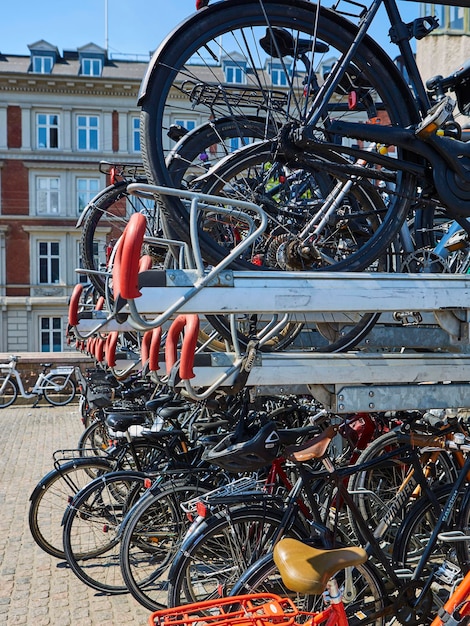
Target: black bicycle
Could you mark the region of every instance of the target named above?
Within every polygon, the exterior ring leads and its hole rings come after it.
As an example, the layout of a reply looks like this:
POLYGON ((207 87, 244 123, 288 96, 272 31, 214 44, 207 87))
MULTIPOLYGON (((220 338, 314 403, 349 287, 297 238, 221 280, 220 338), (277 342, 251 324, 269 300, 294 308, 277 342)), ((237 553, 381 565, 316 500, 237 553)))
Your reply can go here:
MULTIPOLYGON (((437 77, 423 84, 409 43, 414 38, 422 38, 439 25, 433 16, 421 17, 406 25, 402 20, 395 0, 372 0, 369 6, 341 0, 331 10, 303 0, 227 0, 211 4, 187 19, 163 42, 153 59, 140 93, 143 158, 148 180, 159 185, 178 186, 166 163, 171 148, 167 136, 173 95, 177 92, 199 118, 243 119, 256 110, 265 120, 265 139, 241 147, 201 175, 198 171, 191 185, 206 192, 252 200, 263 207, 271 222, 264 239, 232 264, 238 268, 266 268, 322 270, 363 270, 381 261, 413 205, 439 203, 452 218, 462 221, 468 214, 470 172, 467 163, 470 146, 461 140, 461 130, 452 117, 452 103, 446 92, 454 92, 461 113, 468 114, 467 67, 446 78, 437 77), (407 76, 407 81, 381 47, 366 33, 382 5, 390 22, 390 38, 397 45, 407 76)), ((206 260, 213 263, 220 260, 249 227, 235 218, 212 215, 201 220, 199 238, 206 260)), ((183 240, 188 240, 188 209, 184 202, 172 196, 161 197, 166 228, 183 240)), ((240 124, 240 138, 247 136, 240 124)))

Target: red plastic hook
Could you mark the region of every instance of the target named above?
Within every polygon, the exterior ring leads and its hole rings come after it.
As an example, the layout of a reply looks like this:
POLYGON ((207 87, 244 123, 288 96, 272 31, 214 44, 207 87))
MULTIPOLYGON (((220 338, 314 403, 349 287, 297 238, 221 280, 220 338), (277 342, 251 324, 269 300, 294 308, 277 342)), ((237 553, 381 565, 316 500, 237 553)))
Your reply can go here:
POLYGON ((145 216, 140 213, 136 213, 131 216, 122 236, 121 245, 116 253, 120 255, 119 261, 118 278, 118 290, 122 298, 127 299, 133 299, 138 298, 141 294, 138 288, 138 277, 142 246, 147 224, 145 216))
POLYGON ((70 326, 77 326, 79 322, 78 311, 79 304, 80 300, 83 290, 83 284, 79 283, 75 285, 72 293, 69 304, 68 318, 68 322, 70 326))
POLYGON ((106 360, 107 365, 112 368, 116 366, 116 361, 115 357, 116 349, 119 333, 118 331, 112 331, 108 336, 106 342, 105 350, 106 360))
POLYGON ((149 370, 155 372, 159 370, 159 355, 162 332, 161 327, 157 327, 152 330, 152 337, 150 346, 149 363, 149 370))
POLYGON ((152 330, 150 330, 145 332, 142 338, 141 345, 141 362, 143 366, 148 360, 150 352, 150 347, 152 336, 152 330))
POLYGON ((173 321, 168 332, 165 347, 165 361, 168 375, 177 360, 177 347, 178 339, 184 327, 185 331, 181 349, 179 373, 181 379, 186 380, 196 377, 193 371, 194 361, 194 357, 197 344, 199 328, 199 318, 195 313, 188 315, 180 315, 173 321))

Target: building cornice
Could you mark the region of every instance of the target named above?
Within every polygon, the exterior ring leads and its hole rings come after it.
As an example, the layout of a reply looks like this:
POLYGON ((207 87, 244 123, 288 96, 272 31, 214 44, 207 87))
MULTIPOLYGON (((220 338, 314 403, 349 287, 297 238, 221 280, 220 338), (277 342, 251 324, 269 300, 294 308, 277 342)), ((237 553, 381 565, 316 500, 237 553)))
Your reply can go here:
POLYGON ((24 74, 0 74, 0 91, 14 93, 54 94, 73 95, 90 95, 107 97, 111 95, 115 97, 136 97, 140 87, 141 79, 110 79, 109 77, 101 79, 86 80, 79 77, 66 76, 68 77, 48 75, 46 78, 24 74))

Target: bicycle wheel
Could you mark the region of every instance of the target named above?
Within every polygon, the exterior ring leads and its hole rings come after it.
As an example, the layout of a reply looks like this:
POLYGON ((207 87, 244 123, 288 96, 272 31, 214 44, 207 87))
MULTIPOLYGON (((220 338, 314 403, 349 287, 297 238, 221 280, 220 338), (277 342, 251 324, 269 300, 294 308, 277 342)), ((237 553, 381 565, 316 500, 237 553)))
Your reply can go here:
MULTIPOLYGON (((397 493, 403 492, 405 483, 411 468, 410 461, 396 457, 392 457, 381 465, 377 465, 365 470, 356 472, 349 479, 348 490, 357 506, 362 517, 372 532, 378 527, 391 500, 396 497, 397 493)), ((436 456, 425 452, 422 457, 423 468, 428 476, 429 483, 435 486, 453 483, 457 474, 450 457, 443 451, 436 456)), ((358 458, 355 465, 361 465, 377 459, 383 455, 398 449, 401 445, 398 440, 398 432, 390 431, 371 441, 358 458)), ((406 515, 410 505, 414 503, 420 492, 415 482, 416 490, 410 494, 399 510, 395 511, 395 516, 390 526, 381 539, 383 545, 387 544, 393 547, 395 537, 399 527, 406 515)), ((355 515, 352 511, 348 510, 349 521, 356 536, 363 543, 367 541, 359 526, 355 515)))
POLYGON ((136 600, 149 610, 167 607, 168 582, 167 573, 189 525, 189 521, 179 504, 208 490, 195 484, 178 481, 173 484, 164 482, 159 489, 152 489, 129 513, 124 523, 120 549, 120 560, 123 578, 129 591, 136 600))
MULTIPOLYGON (((354 568, 339 572, 335 577, 343 591, 343 600, 349 624, 355 626, 366 623, 381 626, 385 624, 383 613, 386 595, 379 574, 371 564, 365 563, 354 568)), ((255 563, 241 576, 232 589, 229 596, 266 592, 278 594, 282 597, 289 597, 300 611, 313 611, 320 610, 324 605, 323 596, 308 596, 293 592, 284 585, 273 559, 272 554, 266 554, 255 563)))
MULTIPOLYGON (((265 110, 269 129, 275 129, 277 134, 265 174, 265 185, 258 187, 259 179, 246 180, 239 195, 264 207, 269 217, 269 232, 275 238, 276 252, 248 255, 233 262, 233 268, 259 268, 260 262, 269 268, 269 260, 287 258, 287 265, 298 265, 306 269, 362 269, 370 265, 392 241, 405 217, 415 190, 414 178, 410 171, 398 171, 395 159, 384 160, 385 166, 377 167, 371 162, 378 154, 371 149, 366 178, 363 171, 351 168, 352 143, 330 134, 330 120, 341 118, 358 121, 371 121, 380 116, 384 123, 405 126, 418 119, 407 86, 391 62, 369 37, 364 40, 329 102, 322 102, 320 121, 315 124, 314 133, 320 149, 312 154, 288 144, 293 131, 304 122, 316 81, 327 58, 338 57, 348 50, 357 32, 355 27, 336 13, 322 8, 317 19, 317 5, 301 0, 284 0, 263 2, 229 0, 209 7, 184 22, 160 47, 140 100, 142 106, 141 127, 143 142, 143 158, 149 180, 160 185, 175 186, 164 158, 170 149, 166 135, 175 113, 171 107, 170 92, 186 100, 194 118, 199 122, 210 117, 245 116, 255 110, 265 110), (387 186, 386 192, 376 193, 377 205, 358 206, 350 192, 336 198, 336 209, 329 212, 328 225, 322 237, 309 242, 311 254, 304 250, 299 260, 296 238, 315 215, 319 217, 334 184, 350 181, 355 175, 354 186, 359 189, 378 188, 377 181, 387 186), (270 165, 279 166, 276 162, 278 151, 283 158, 283 180, 288 177, 289 187, 284 195, 282 184, 277 199, 269 185, 277 187, 276 178, 270 181, 270 165), (279 69, 287 85, 283 88, 272 87, 273 68, 279 69), (317 45, 314 59, 310 59, 315 29, 317 45), (358 106, 350 108, 351 96, 357 98, 358 106), (223 78, 227 67, 236 73, 223 78)), ((211 220, 207 219, 198 232, 201 248, 209 263, 224 257, 247 229, 235 220, 211 220)), ((188 207, 177 199, 162 196, 164 219, 169 229, 188 241, 188 207)), ((233 158, 252 149, 249 145, 235 152, 233 158)), ((268 129, 266 139, 273 138, 268 129)))
MULTIPOLYGON (((258 506, 252 505, 231 510, 228 508, 220 514, 212 517, 185 540, 170 570, 168 601, 170 606, 177 606, 181 604, 205 600, 229 594, 236 581, 250 565, 267 551, 272 549, 272 540, 283 519, 283 511, 274 505, 267 504, 258 506)), ((285 535, 300 539, 308 537, 308 529, 297 521, 285 535)))
MULTIPOLYGON (((318 313, 309 315, 295 314, 289 314, 279 330, 265 343, 261 347, 261 351, 281 351, 293 344, 297 350, 332 352, 351 350, 370 332, 380 317, 380 313, 318 313)), ((237 315, 238 340, 241 346, 246 347, 251 337, 259 335, 262 339, 264 332, 269 332, 270 325, 276 322, 275 318, 267 318, 267 316, 249 315, 237 315)), ((232 341, 230 322, 228 318, 221 316, 207 316, 212 326, 228 341, 232 341)))
MULTIPOLYGON (((103 270, 107 265, 108 259, 114 245, 122 234, 128 222, 129 217, 134 213, 143 213, 147 219, 147 235, 152 236, 157 236, 162 234, 157 201, 131 195, 127 191, 127 187, 130 181, 119 181, 100 192, 90 203, 86 209, 87 213, 82 226, 82 234, 80 242, 80 252, 84 269, 95 270, 103 270)), ((89 273, 88 278, 100 295, 106 295, 105 283, 106 279, 104 275, 89 273)), ((164 264, 166 259, 166 249, 161 250, 154 246, 149 246, 145 252, 154 256, 156 262, 164 264)))
POLYGON ((86 427, 79 439, 77 447, 82 457, 90 453, 99 456, 105 456, 109 447, 111 438, 108 428, 104 419, 97 419, 91 423, 86 427))
POLYGON ((70 403, 75 398, 76 392, 76 387, 74 382, 67 375, 57 374, 48 375, 45 381, 46 385, 43 391, 45 399, 53 406, 64 406, 70 403))
MULTIPOLYGON (((395 566, 409 571, 408 580, 403 580, 396 601, 397 605, 396 614, 398 618, 419 620, 413 623, 428 624, 446 601, 453 589, 453 584, 462 576, 462 565, 458 561, 456 544, 438 536, 430 556, 426 561, 420 579, 410 579, 423 554, 435 529, 442 508, 446 502, 452 489, 452 485, 446 485, 436 490, 436 496, 441 507, 436 511, 432 502, 423 498, 414 505, 405 519, 396 538, 393 550, 393 557, 395 566), (423 590, 426 584, 427 591, 419 604, 416 602, 417 594, 423 590)), ((457 526, 459 503, 460 499, 467 487, 464 486, 457 496, 452 512, 442 530, 454 530, 457 526)), ((463 565, 466 571, 468 567, 468 562, 463 565)))
POLYGON ((29 519, 29 527, 34 540, 45 552, 59 559, 65 558, 62 539, 62 519, 66 508, 73 496, 98 475, 111 471, 113 467, 112 463, 104 459, 75 459, 64 463, 61 467, 54 469, 41 479, 34 489, 30 497, 29 519))
POLYGON ((14 403, 18 395, 18 389, 15 383, 10 379, 4 376, 0 376, 0 408, 6 408, 14 403))
POLYGON ((107 473, 88 484, 75 496, 64 514, 63 531, 63 541, 65 556, 72 570, 81 581, 94 589, 110 594, 125 593, 127 589, 122 577, 119 562, 119 533, 120 525, 126 513, 146 490, 147 474, 141 472, 125 471, 107 473))
MULTIPOLYGON (((233 145, 247 145, 256 140, 265 138, 267 133, 270 137, 276 132, 274 128, 269 128, 269 122, 265 117, 248 115, 240 115, 226 118, 215 119, 200 125, 184 135, 174 146, 166 158, 166 167, 171 176, 172 182, 175 187, 188 187, 196 176, 206 174, 210 167, 233 151, 233 145)), ((171 138, 175 131, 175 127, 170 127, 168 133, 171 138)))

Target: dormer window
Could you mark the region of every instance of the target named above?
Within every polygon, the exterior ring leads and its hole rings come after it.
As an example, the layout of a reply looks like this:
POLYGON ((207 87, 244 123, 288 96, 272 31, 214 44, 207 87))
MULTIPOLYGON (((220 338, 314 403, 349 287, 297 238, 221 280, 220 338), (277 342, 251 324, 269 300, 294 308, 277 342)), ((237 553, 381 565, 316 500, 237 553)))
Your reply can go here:
POLYGON ((52 56, 46 56, 34 55, 32 61, 33 73, 50 74, 54 64, 54 60, 52 56))
POLYGON ((106 51, 102 48, 92 43, 91 43, 78 49, 80 68, 80 74, 83 76, 96 77, 100 77, 102 74, 106 58, 106 51))
POLYGON ((35 43, 28 46, 31 53, 31 63, 29 71, 34 73, 43 74, 50 74, 52 71, 57 60, 60 56, 57 47, 56 47, 44 40, 40 40, 35 43))
POLYGON ((288 77, 286 70, 290 75, 290 68, 288 65, 287 67, 280 62, 275 62, 271 60, 267 62, 267 70, 271 78, 272 85, 277 86, 287 86, 289 82, 288 77))
POLYGON ((102 60, 95 58, 88 58, 84 57, 81 62, 81 74, 85 76, 101 76, 102 70, 102 60))
POLYGON ((228 83, 242 84, 246 83, 245 73, 241 67, 233 65, 227 65, 225 69, 225 75, 227 84, 228 83))
POLYGON ((245 57, 237 53, 233 53, 222 59, 222 67, 224 74, 226 83, 233 84, 246 84, 247 64, 245 57))

